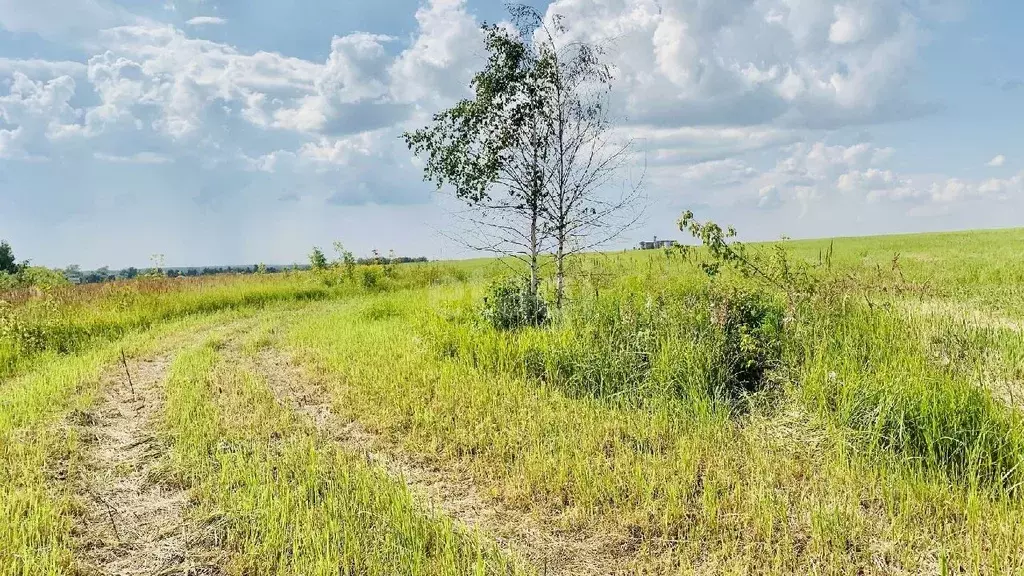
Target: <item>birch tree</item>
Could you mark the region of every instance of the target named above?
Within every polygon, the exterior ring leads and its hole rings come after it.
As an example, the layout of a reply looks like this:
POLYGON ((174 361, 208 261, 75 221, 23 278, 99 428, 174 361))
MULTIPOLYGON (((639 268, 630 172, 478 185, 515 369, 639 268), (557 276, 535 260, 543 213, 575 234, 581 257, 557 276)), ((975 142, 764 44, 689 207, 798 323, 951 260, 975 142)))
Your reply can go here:
POLYGON ((556 305, 560 308, 564 301, 567 258, 574 254, 595 248, 616 238, 635 224, 642 215, 642 170, 636 181, 631 178, 630 170, 635 160, 632 139, 615 140, 609 105, 614 76, 600 46, 581 42, 566 41, 568 31, 562 18, 556 15, 547 20, 533 8, 520 5, 518 11, 520 19, 536 22, 534 43, 540 59, 544 61, 545 126, 548 131, 551 163, 547 183, 549 190, 544 196, 544 218, 553 237, 556 274, 556 305))
POLYGON ((483 25, 488 61, 472 81, 473 96, 433 116, 430 126, 403 135, 410 150, 425 160, 424 177, 440 189, 449 187, 468 208, 465 219, 472 226, 458 238, 469 247, 519 258, 528 264, 530 294, 536 299, 539 286, 540 255, 546 250, 544 220, 551 162, 548 124, 545 117, 548 104, 545 80, 550 77, 551 62, 541 57, 530 40, 536 31, 529 26, 483 25))

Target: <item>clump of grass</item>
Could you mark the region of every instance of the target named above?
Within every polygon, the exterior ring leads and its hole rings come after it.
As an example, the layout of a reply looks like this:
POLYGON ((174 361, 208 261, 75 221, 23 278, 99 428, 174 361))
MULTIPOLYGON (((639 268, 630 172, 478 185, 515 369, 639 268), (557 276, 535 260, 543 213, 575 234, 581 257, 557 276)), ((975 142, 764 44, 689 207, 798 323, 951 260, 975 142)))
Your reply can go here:
POLYGON ((542 295, 530 290, 529 280, 515 277, 508 277, 491 283, 483 300, 483 304, 480 314, 483 320, 496 330, 507 331, 530 327, 542 326, 549 321, 548 304, 542 295))
POLYGON ((797 392, 809 405, 854 432, 860 443, 870 448, 894 451, 922 464, 946 472, 953 480, 1016 494, 1024 481, 1024 420, 1020 412, 996 399, 990 391, 965 375, 965 355, 958 360, 957 370, 933 361, 922 321, 895 310, 867 310, 859 308, 823 321, 809 330, 797 392))
POLYGON ((734 402, 749 394, 758 392, 782 364, 782 303, 772 297, 739 288, 689 284, 640 287, 633 278, 614 288, 607 288, 601 297, 576 299, 552 326, 521 326, 519 331, 495 328, 488 315, 482 323, 474 314, 472 300, 451 302, 448 313, 427 319, 423 325, 436 351, 444 357, 461 359, 477 367, 527 377, 555 386, 570 394, 602 398, 625 397, 635 399, 665 394, 716 401, 734 402))

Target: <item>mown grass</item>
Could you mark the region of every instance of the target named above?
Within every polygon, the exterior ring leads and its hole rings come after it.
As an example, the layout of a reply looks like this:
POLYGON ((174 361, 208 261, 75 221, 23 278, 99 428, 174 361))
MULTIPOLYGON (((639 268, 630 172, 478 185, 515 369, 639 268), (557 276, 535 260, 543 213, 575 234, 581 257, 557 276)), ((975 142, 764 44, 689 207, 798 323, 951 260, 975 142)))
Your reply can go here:
MULTIPOLYGON (((175 361, 168 387, 165 426, 172 439, 172 471, 190 490, 200 506, 194 512, 199 518, 219 518, 220 543, 231 553, 226 569, 232 574, 361 575, 422 574, 426 575, 523 574, 491 544, 485 544, 444 517, 434 516, 418 506, 402 483, 322 437, 312 424, 277 402, 250 357, 248 361, 236 351, 225 357, 217 342, 184 353, 175 361)), ((259 346, 248 346, 249 355, 259 346)))
POLYGON ((168 323, 157 330, 131 334, 117 341, 93 348, 79 354, 62 356, 51 352, 40 355, 38 369, 5 382, 0 393, 0 575, 45 575, 70 573, 74 564, 72 531, 76 507, 74 484, 80 472, 82 442, 74 423, 90 411, 98 390, 101 372, 119 358, 122 349, 129 358, 149 354, 158 348, 180 345, 181 336, 198 333, 207 327, 230 321, 238 314, 223 313, 168 323))

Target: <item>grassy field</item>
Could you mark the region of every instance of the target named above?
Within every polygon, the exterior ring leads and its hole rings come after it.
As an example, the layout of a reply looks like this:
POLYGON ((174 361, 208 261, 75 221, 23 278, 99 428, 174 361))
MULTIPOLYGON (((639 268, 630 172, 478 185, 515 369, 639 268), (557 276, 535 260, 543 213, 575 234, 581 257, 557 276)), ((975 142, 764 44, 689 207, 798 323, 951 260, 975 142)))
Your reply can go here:
POLYGON ((1014 574, 1024 566, 1024 229, 790 242, 748 247, 784 281, 765 282, 729 269, 711 278, 690 259, 656 250, 593 254, 572 261, 568 303, 543 326, 501 330, 481 312, 493 281, 507 274, 507 263, 488 260, 182 281, 151 280, 14 298, 0 304, 0 574, 786 574, 1014 574))

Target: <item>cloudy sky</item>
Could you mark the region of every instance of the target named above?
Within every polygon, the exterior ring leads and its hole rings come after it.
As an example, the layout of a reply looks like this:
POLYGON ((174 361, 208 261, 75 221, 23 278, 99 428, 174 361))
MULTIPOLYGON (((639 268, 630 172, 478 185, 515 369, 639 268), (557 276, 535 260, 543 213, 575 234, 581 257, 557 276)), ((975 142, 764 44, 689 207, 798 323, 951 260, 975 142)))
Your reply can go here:
MULTIPOLYGON (((426 184, 398 135, 466 94, 467 81, 482 57, 478 26, 505 17, 498 0, 0 0, 0 237, 11 241, 18 256, 49 266, 147 265, 151 253, 163 253, 168 265, 299 261, 314 246, 340 240, 360 254, 375 248, 432 257, 465 255, 442 236, 452 206, 426 184)), ((1024 34, 1024 5, 1014 0, 556 0, 538 6, 565 17, 571 35, 604 45, 617 75, 613 109, 622 133, 634 138, 646 165, 647 218, 622 244, 652 235, 678 236, 673 223, 683 208, 737 227, 749 238, 802 237, 1024 225, 1024 34)))

